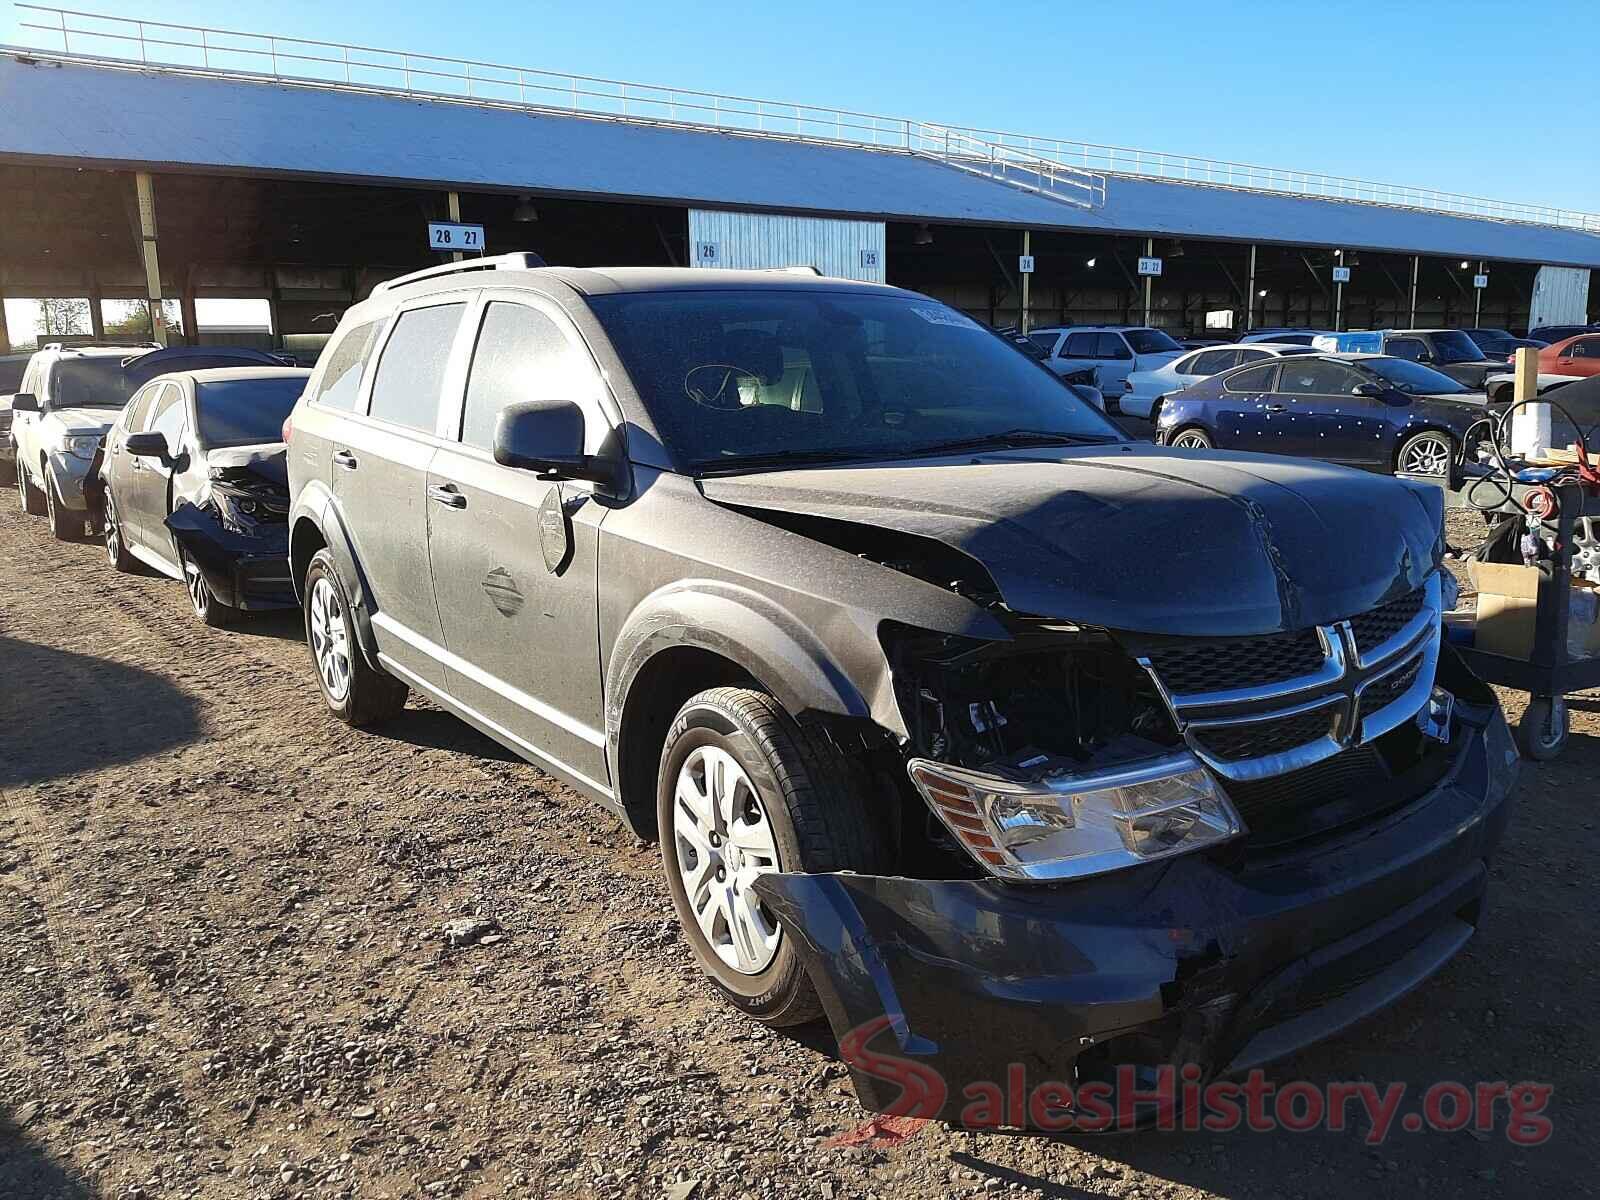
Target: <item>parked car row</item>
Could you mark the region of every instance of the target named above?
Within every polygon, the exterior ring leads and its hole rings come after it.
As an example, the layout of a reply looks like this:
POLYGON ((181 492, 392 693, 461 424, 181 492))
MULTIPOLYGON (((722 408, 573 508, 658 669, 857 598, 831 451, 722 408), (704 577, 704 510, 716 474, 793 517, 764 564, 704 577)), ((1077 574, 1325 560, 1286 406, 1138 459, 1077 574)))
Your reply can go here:
MULTIPOLYGON (((1286 1054, 1388 1004, 1434 973, 1472 936, 1518 768, 1494 694, 1464 670, 1441 634, 1451 597, 1439 489, 1309 460, 1141 444, 977 323, 936 301, 894 288, 778 272, 546 268, 516 255, 442 266, 389 282, 346 313, 314 372, 190 371, 133 390, 104 447, 107 553, 210 579, 179 513, 213 508, 223 529, 286 503, 287 571, 323 704, 356 728, 392 720, 416 692, 591 797, 660 847, 664 879, 694 961, 738 1011, 777 1026, 828 1015, 837 1037, 879 1029, 947 1081, 954 1116, 965 1086, 1027 1061, 1043 1078, 1114 1081, 1119 1067, 1200 1066, 1206 1079, 1286 1054), (287 496, 228 472, 261 473, 272 406, 303 387, 284 426, 287 496)), ((1416 364, 1279 353, 1212 378, 1255 372, 1266 396, 1284 371, 1332 364, 1360 379, 1416 364)), ((1177 356, 1136 331, 1090 330, 1108 362, 1154 370, 1177 356)), ((876 1110, 900 1094, 857 1069, 857 1095, 876 1110)))

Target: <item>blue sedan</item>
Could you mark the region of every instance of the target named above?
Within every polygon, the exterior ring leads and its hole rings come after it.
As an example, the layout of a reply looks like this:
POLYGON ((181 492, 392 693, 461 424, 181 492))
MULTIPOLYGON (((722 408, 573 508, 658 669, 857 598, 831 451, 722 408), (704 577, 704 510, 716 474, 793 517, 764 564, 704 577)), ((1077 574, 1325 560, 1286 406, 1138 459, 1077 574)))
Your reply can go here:
POLYGON ((1488 428, 1477 424, 1490 416, 1484 396, 1421 364, 1389 356, 1354 354, 1319 354, 1280 359, 1236 368, 1169 396, 1160 410, 1155 437, 1157 443, 1192 449, 1225 448, 1310 457, 1372 470, 1442 476, 1488 428))

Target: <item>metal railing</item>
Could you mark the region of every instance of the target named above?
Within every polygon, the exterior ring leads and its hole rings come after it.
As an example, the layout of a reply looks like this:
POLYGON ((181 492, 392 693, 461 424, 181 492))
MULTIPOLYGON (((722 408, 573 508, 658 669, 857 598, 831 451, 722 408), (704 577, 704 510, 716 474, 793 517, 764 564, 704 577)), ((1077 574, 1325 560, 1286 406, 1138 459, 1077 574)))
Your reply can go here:
POLYGON ((1479 218, 1600 232, 1600 214, 1339 176, 1085 142, 931 123, 837 108, 685 89, 420 53, 109 15, 21 2, 22 28, 60 40, 60 53, 71 58, 324 86, 537 110, 917 153, 1079 206, 1094 207, 1105 202, 1105 175, 1116 175, 1448 213, 1479 218))

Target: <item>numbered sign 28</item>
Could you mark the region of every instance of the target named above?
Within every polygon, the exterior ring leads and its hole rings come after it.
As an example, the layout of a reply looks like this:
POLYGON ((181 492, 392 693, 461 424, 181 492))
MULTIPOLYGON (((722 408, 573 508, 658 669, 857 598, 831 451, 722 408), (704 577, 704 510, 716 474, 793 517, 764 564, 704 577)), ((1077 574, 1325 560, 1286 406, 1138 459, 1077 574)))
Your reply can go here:
POLYGON ((484 230, 482 225, 447 222, 430 222, 428 226, 428 238, 430 247, 435 251, 482 253, 485 248, 484 230))

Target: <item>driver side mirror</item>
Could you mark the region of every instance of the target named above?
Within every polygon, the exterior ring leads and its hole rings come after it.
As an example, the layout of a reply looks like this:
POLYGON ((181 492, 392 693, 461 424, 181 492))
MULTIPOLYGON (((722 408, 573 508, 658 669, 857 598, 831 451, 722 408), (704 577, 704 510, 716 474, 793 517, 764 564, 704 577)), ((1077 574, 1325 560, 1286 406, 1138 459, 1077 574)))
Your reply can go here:
POLYGON ((13 395, 11 399, 11 409, 13 413, 22 412, 38 413, 42 410, 35 394, 27 392, 20 392, 13 395))
POLYGON ((1353 395, 1377 399, 1384 399, 1387 394, 1387 389, 1378 384, 1364 381, 1351 390, 1353 395))
POLYGON ((499 414, 494 441, 494 459, 500 465, 537 472, 540 478, 586 480, 614 489, 618 486, 618 465, 613 459, 585 454, 585 421, 582 409, 575 402, 558 400, 537 400, 508 406, 499 414))
POLYGON ((126 451, 133 456, 159 459, 165 466, 171 466, 173 462, 165 435, 158 432, 148 431, 128 435, 123 444, 126 451))

